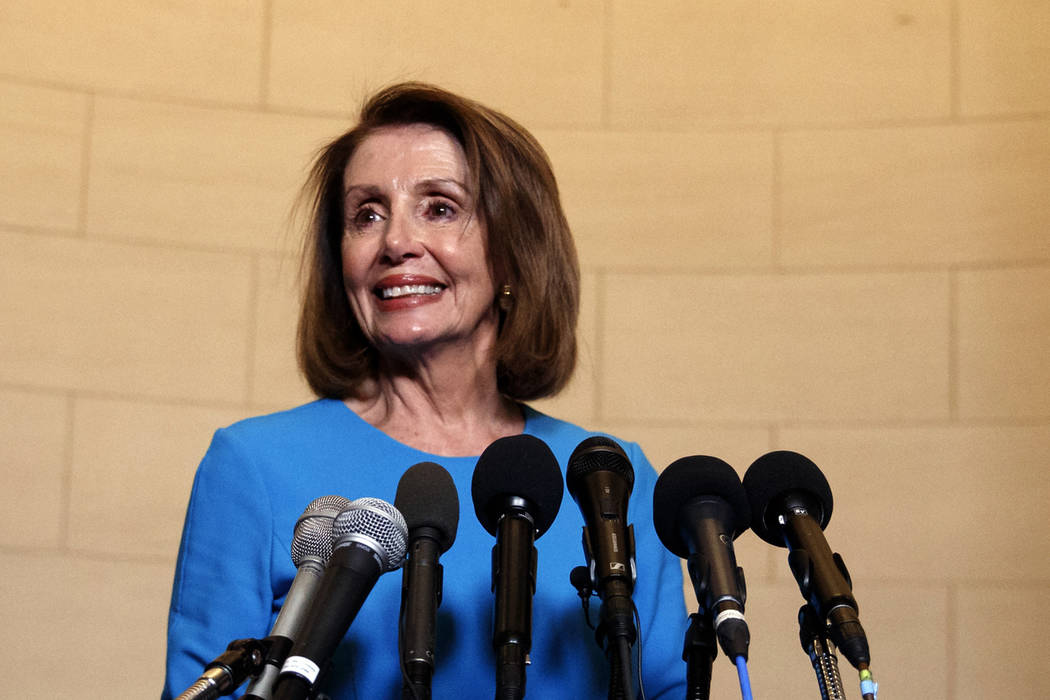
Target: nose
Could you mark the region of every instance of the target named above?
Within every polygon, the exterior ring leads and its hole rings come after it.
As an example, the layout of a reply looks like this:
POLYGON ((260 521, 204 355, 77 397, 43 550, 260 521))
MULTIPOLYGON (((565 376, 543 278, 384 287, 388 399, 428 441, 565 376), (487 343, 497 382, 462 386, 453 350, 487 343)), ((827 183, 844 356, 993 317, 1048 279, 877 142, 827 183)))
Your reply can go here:
POLYGON ((391 213, 383 234, 383 245, 381 257, 382 261, 388 264, 395 265, 407 259, 422 256, 424 252, 423 239, 423 229, 417 221, 403 210, 394 209, 391 213))

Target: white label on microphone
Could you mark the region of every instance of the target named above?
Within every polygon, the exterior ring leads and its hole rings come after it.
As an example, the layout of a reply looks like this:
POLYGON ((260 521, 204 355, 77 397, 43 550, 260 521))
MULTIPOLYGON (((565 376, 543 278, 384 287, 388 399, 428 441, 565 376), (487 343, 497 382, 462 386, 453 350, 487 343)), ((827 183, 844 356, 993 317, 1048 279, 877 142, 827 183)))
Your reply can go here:
POLYGON ((745 622, 744 614, 734 609, 726 609, 720 613, 715 619, 714 626, 717 629, 726 619, 738 619, 745 622))
POLYGON ((315 682, 320 670, 318 665, 306 657, 296 656, 291 656, 286 659, 281 669, 281 673, 293 673, 306 679, 311 685, 315 682))

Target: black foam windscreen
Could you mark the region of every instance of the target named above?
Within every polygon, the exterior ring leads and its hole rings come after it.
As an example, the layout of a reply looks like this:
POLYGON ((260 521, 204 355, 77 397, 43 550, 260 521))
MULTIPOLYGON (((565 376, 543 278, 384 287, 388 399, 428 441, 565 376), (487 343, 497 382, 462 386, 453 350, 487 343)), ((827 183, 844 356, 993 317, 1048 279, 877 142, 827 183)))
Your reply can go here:
POLYGON ((410 534, 419 527, 435 528, 439 535, 438 543, 440 552, 445 553, 454 543, 457 533, 459 513, 459 499, 453 479, 446 469, 433 462, 421 462, 410 467, 402 476, 398 484, 395 499, 395 507, 403 514, 410 534))
POLYGON ((806 508, 810 516, 824 529, 830 520, 833 504, 831 489, 823 473, 811 460, 796 452, 782 450, 768 453, 759 458, 749 467, 743 479, 743 485, 750 503, 753 515, 752 529, 762 539, 776 546, 786 546, 777 518, 791 500, 806 508))
POLYGON ((590 473, 601 470, 614 472, 626 480, 628 496, 633 488, 634 478, 634 470, 626 454, 620 445, 612 439, 602 436, 592 436, 582 441, 574 450, 569 459, 566 472, 566 487, 575 500, 580 490, 583 486, 582 481, 590 473))
POLYGON ((732 530, 734 539, 749 527, 751 515, 751 509, 739 476, 729 464, 717 458, 709 456, 688 456, 677 460, 668 466, 658 477, 653 494, 653 515, 654 525, 659 538, 666 548, 681 558, 689 558, 689 546, 683 536, 679 514, 684 505, 699 497, 719 497, 728 503, 733 513, 733 521, 725 524, 732 530))
POLYGON ((497 439, 486 448, 478 460, 472 477, 472 497, 477 517, 485 529, 492 535, 496 534, 499 518, 503 513, 507 499, 512 496, 524 499, 530 504, 528 510, 534 522, 537 538, 543 534, 554 520, 560 507, 564 489, 561 471, 554 455, 546 443, 531 435, 522 434, 497 439))

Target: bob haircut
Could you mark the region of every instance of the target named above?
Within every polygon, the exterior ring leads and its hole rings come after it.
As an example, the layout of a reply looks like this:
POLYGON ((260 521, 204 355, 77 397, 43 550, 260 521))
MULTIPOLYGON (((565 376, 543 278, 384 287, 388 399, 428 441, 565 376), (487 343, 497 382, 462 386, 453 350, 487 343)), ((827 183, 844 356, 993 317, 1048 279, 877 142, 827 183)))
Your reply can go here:
POLYGON ((305 285, 296 343, 300 367, 311 389, 319 396, 340 399, 360 396, 365 384, 379 375, 378 351, 368 342, 349 305, 342 272, 341 241, 344 230, 344 170, 357 146, 374 131, 390 126, 426 124, 445 130, 457 140, 465 151, 476 209, 487 232, 488 261, 498 287, 511 286, 511 304, 493 302, 499 313, 500 331, 494 347, 499 392, 518 402, 554 395, 564 387, 574 370, 577 353, 575 331, 579 307, 579 271, 574 242, 560 203, 556 181, 545 152, 531 134, 505 115, 432 85, 410 82, 384 88, 363 105, 357 125, 322 149, 316 159, 304 193, 304 201, 310 208, 310 224, 303 257, 305 285))

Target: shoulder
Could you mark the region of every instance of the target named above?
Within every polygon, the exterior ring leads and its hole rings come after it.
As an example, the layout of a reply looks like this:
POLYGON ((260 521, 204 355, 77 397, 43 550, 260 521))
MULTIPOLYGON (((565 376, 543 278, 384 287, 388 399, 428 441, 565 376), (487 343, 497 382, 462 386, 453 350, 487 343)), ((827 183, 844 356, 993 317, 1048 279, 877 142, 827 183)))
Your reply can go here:
POLYGON ((310 450, 330 440, 335 433, 346 435, 355 431, 363 423, 340 400, 320 399, 283 411, 244 419, 216 431, 212 446, 221 445, 231 446, 241 451, 256 452, 310 450))
POLYGON ((244 419, 219 430, 224 436, 248 442, 287 439, 303 433, 309 433, 324 429, 340 419, 345 419, 354 415, 341 402, 329 399, 319 399, 314 401, 286 410, 244 419))
POLYGON ((243 477, 253 473, 255 478, 267 479, 274 476, 274 472, 287 472, 291 465, 306 465, 336 450, 332 445, 334 436, 353 440, 355 427, 360 421, 341 402, 332 400, 317 400, 291 409, 241 420, 216 431, 200 468, 205 471, 214 470, 228 474, 235 471, 243 477))

